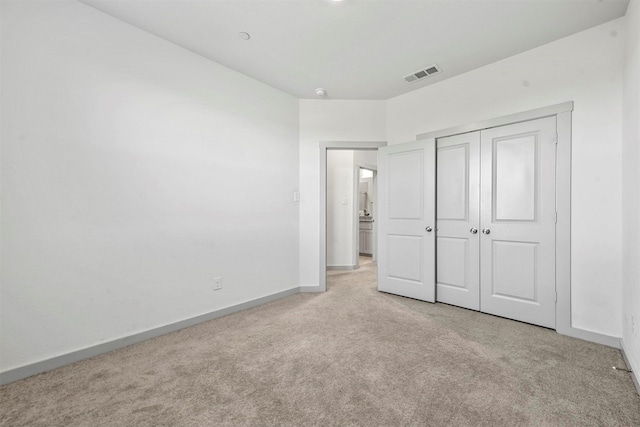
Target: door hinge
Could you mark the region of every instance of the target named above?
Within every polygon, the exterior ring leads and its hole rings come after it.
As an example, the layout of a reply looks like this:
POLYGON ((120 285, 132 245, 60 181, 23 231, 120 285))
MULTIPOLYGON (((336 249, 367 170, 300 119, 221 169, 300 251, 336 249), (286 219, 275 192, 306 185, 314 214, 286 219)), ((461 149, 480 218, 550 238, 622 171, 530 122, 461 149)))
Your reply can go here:
POLYGON ((556 225, 558 221, 558 214, 559 213, 555 212, 555 221, 556 225))
POLYGON ((555 295, 555 301, 557 304, 558 299, 558 295, 556 290, 555 295))
POLYGON ((556 133, 553 138, 553 142, 557 145, 559 140, 559 137, 557 133, 556 133))

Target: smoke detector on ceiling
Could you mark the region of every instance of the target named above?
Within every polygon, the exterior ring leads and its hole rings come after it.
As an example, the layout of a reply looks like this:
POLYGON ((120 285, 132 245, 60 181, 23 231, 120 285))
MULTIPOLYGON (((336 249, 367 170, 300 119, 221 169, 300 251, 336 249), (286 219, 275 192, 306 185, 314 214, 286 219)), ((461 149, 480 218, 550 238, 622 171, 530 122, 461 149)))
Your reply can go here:
POLYGON ((426 68, 415 72, 408 75, 404 77, 404 80, 411 83, 419 80, 433 75, 441 72, 440 68, 436 63, 426 68))

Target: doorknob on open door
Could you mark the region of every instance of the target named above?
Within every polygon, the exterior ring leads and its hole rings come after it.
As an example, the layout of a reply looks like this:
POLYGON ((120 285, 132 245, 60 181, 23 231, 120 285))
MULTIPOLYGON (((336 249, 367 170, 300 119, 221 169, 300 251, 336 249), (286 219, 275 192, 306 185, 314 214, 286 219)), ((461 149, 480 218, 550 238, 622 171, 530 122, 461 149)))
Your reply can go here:
POLYGON ((433 230, 431 226, 427 226, 425 230, 428 232, 431 232, 433 230))

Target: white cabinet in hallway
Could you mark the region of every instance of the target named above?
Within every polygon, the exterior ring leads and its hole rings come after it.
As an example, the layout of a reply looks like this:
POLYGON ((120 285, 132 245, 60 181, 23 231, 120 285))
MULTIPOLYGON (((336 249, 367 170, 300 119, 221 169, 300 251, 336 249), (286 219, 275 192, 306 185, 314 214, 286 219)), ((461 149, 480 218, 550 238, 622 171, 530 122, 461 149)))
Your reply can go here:
POLYGON ((374 242, 373 225, 373 220, 359 220, 359 253, 366 255, 372 255, 373 253, 374 242))

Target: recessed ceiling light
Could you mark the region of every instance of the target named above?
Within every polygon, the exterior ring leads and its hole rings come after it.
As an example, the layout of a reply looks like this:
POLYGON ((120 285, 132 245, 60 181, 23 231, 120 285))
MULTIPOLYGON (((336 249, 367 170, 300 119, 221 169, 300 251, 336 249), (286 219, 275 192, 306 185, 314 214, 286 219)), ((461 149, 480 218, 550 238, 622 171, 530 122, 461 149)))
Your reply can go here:
POLYGON ((245 32, 241 32, 237 35, 243 40, 249 40, 251 37, 249 33, 245 32))

